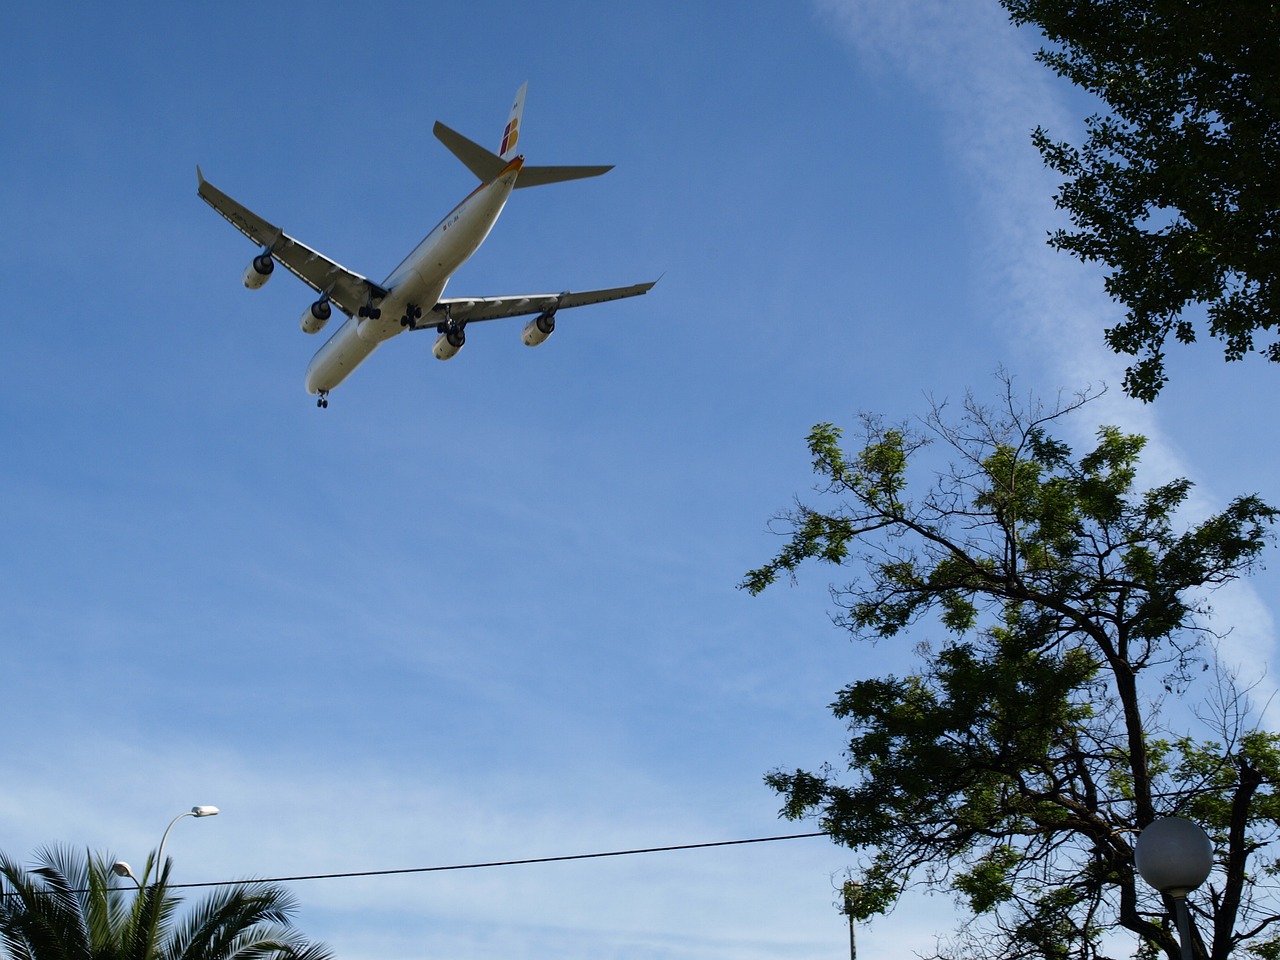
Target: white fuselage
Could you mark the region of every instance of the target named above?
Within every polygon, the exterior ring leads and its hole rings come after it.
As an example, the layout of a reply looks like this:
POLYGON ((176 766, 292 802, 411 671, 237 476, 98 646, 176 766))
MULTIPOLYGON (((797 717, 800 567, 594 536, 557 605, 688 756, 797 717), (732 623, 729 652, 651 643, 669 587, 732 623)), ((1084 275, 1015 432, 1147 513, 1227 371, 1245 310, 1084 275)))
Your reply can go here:
POLYGON ((491 230, 507 202, 523 164, 523 157, 515 157, 496 179, 479 187, 451 211, 417 246, 381 285, 390 293, 378 304, 382 314, 378 319, 348 317, 313 357, 306 372, 306 390, 312 394, 323 394, 336 387, 383 342, 406 330, 400 319, 412 303, 428 314, 439 300, 450 277, 481 245, 491 230))

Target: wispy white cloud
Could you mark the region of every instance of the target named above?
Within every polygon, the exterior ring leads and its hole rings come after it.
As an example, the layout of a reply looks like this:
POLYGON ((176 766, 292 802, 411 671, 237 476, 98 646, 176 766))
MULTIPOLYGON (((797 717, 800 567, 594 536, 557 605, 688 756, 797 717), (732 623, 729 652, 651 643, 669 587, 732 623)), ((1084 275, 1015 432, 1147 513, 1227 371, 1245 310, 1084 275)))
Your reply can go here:
MULTIPOLYGON (((1143 405, 1125 397, 1119 389, 1125 363, 1102 342, 1101 329, 1119 319, 1119 308, 1104 295, 1101 273, 1047 247, 1047 233, 1064 222, 1051 201, 1059 182, 1043 166, 1029 139, 1038 124, 1057 136, 1071 137, 1081 129, 1080 110, 1090 108, 1084 97, 1032 60, 1039 36, 1028 29, 1014 30, 995 0, 907 0, 889 5, 871 0, 815 0, 819 11, 870 68, 907 77, 937 109, 958 175, 975 197, 972 243, 975 293, 991 312, 992 365, 1002 359, 1017 373, 1041 368, 1037 389, 1044 395, 1107 383, 1109 392, 1091 406, 1089 418, 1075 418, 1076 444, 1083 446, 1092 439, 1093 423, 1117 424, 1148 437, 1143 476, 1152 484, 1177 476, 1196 478, 1199 471, 1160 416, 1161 404, 1143 405)), ((1275 652, 1274 621, 1252 584, 1242 583, 1213 597, 1218 629, 1231 631, 1220 648, 1224 660, 1239 671, 1245 683, 1257 682, 1256 699, 1267 703, 1277 689, 1267 673, 1275 652)), ((1215 491, 1198 485, 1184 513, 1190 522, 1221 508, 1224 499, 1215 491)))
MULTIPOLYGON (((20 858, 52 840, 117 855, 140 867, 171 816, 201 802, 221 806, 218 818, 182 821, 170 835, 166 851, 175 859, 175 882, 437 866, 588 853, 725 838, 723 823, 743 814, 673 795, 668 784, 598 756, 548 769, 515 771, 418 759, 394 771, 381 758, 331 767, 320 760, 210 749, 197 730, 174 730, 138 745, 104 731, 84 731, 63 741, 47 740, 40 755, 3 756, 11 788, 0 797, 0 823, 7 825, 2 849, 20 858), (89 798, 80 787, 85 782, 99 785, 89 798)), ((293 886, 304 908, 299 923, 308 934, 328 941, 345 960, 407 956, 488 957, 500 942, 505 956, 519 943, 518 956, 651 954, 674 958, 807 956, 840 939, 840 918, 828 908, 827 879, 844 863, 844 854, 819 839, 708 850, 405 875, 300 881, 293 886)), ((760 818, 763 834, 806 832, 773 822, 771 813, 760 818)))

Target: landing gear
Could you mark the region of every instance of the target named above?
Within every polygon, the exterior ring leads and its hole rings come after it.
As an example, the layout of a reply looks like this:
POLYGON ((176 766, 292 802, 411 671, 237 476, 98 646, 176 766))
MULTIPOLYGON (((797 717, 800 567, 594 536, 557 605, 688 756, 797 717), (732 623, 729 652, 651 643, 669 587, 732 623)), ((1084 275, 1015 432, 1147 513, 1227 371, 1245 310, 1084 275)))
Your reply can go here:
POLYGON ((413 330, 417 328, 416 321, 422 317, 422 310, 420 306, 411 303, 406 305, 405 313, 400 319, 400 326, 413 330))
POLYGON ((460 349, 465 343, 465 334, 463 324, 450 318, 437 326, 437 331, 445 336, 450 346, 460 349))
POLYGON ((320 391, 317 401, 317 408, 328 408, 328 402, 327 398, 328 390, 324 391, 320 391))
POLYGON ((381 316, 381 310, 371 304, 359 306, 357 313, 360 318, 379 319, 381 316))

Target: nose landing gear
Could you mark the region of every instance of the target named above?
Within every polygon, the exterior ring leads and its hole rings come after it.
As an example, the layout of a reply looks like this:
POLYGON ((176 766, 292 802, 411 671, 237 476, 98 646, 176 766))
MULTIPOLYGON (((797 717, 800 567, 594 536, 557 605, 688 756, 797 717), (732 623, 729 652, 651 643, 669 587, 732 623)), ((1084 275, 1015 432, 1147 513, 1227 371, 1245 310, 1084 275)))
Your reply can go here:
POLYGON ((319 395, 316 406, 323 409, 328 407, 328 402, 327 397, 328 391, 319 391, 319 395))

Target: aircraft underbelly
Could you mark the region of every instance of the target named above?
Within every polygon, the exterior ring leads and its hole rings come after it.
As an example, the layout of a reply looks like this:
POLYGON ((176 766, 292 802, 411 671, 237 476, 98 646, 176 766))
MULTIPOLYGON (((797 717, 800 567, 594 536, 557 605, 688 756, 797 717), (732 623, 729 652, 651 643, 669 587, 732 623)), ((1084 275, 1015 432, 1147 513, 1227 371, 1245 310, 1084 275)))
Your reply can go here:
MULTIPOLYGON (((514 186, 515 174, 510 174, 481 188, 461 203, 432 230, 382 284, 393 293, 383 304, 384 314, 391 313, 398 319, 406 304, 413 303, 426 310, 434 306, 451 276, 473 255, 490 233, 505 205, 514 186)), ((365 336, 385 337, 371 328, 365 336)), ((399 331, 394 329, 387 336, 399 331)))
POLYGON ((494 209, 486 204, 462 211, 459 219, 443 227, 422 248, 411 267, 420 285, 427 288, 440 287, 475 253, 494 226, 502 205, 494 209))
POLYGON ((424 257, 419 270, 421 279, 426 283, 441 276, 448 277, 472 256, 487 236, 496 220, 496 214, 490 217, 475 216, 470 222, 461 222, 452 229, 442 233, 439 243, 430 250, 428 257, 424 257))
POLYGON ((308 393, 317 394, 334 389, 377 348, 381 340, 367 338, 360 336, 358 321, 349 318, 317 352, 307 367, 305 385, 308 393))

